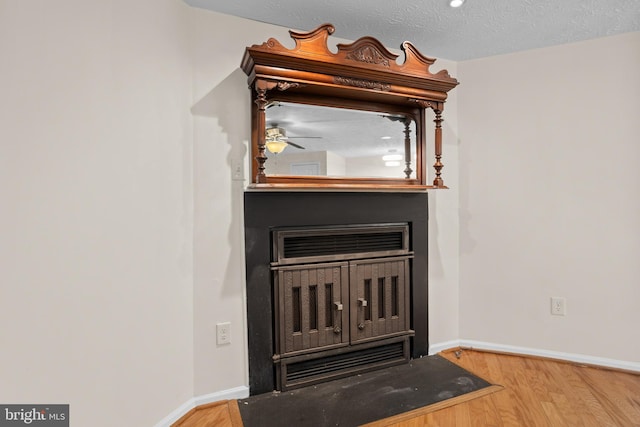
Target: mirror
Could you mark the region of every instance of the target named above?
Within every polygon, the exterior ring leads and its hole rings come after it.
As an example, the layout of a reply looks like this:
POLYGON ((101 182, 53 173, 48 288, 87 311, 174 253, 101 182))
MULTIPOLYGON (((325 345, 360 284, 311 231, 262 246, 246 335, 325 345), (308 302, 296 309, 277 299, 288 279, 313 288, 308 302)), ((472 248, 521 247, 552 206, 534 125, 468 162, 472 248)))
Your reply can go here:
POLYGON ((416 129, 415 122, 404 115, 287 102, 273 101, 266 106, 266 153, 265 172, 267 176, 276 175, 395 178, 415 178, 416 140, 416 129), (405 140, 407 128, 409 132, 409 143, 405 140), (408 146, 408 157, 404 152, 408 146))
POLYGON ((436 59, 422 55, 409 41, 401 45, 406 60, 401 63, 397 61, 398 56, 373 37, 363 37, 349 44, 337 44, 335 51, 329 48, 328 38, 334 31, 332 24, 324 24, 309 32, 288 32, 296 44, 291 50, 272 38, 261 44, 247 47, 240 66, 247 75, 253 103, 251 114, 251 188, 269 190, 292 189, 341 189, 397 191, 423 191, 429 188, 446 188, 442 176, 442 114, 448 91, 459 83, 444 70, 433 73, 428 70, 436 59), (425 111, 434 110, 433 151, 435 156, 433 185, 427 185, 426 156, 427 144, 425 111))

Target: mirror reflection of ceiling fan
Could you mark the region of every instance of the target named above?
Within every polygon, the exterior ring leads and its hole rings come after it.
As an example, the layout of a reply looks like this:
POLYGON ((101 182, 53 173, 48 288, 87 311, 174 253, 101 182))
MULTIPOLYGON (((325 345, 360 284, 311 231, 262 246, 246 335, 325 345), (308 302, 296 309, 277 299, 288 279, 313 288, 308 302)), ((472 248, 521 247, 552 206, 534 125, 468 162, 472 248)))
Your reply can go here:
POLYGON ((280 127, 275 123, 273 125, 267 128, 265 133, 266 138, 265 143, 267 149, 274 154, 279 154, 289 145, 299 149, 305 149, 305 147, 290 141, 290 139, 297 138, 310 138, 315 139, 323 137, 318 136, 287 136, 284 128, 280 127))

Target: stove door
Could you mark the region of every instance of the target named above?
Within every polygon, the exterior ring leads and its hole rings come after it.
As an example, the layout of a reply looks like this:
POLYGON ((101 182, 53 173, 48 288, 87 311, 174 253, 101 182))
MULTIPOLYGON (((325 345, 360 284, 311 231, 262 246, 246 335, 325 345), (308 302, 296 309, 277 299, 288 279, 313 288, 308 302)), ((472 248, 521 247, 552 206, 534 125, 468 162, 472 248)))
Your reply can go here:
POLYGON ((319 348, 330 348, 349 344, 348 315, 349 281, 347 261, 323 264, 309 264, 279 268, 275 276, 278 307, 276 311, 276 326, 279 330, 275 352, 284 355, 319 348))
POLYGON ((410 256, 379 259, 350 261, 350 297, 351 339, 352 343, 369 341, 389 336, 405 334, 410 331, 409 310, 410 286, 409 263, 410 256))

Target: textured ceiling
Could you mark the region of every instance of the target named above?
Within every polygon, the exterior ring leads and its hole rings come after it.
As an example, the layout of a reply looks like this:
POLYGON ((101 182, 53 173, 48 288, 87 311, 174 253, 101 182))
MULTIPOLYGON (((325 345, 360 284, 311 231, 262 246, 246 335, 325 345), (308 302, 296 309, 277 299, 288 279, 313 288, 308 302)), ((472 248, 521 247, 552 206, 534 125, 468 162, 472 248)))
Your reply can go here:
POLYGON ((425 55, 459 61, 584 40, 633 31, 640 31, 640 0, 467 0, 463 6, 455 9, 448 6, 448 0, 185 0, 189 5, 298 30, 311 30, 324 23, 332 23, 336 29, 335 36, 343 39, 354 40, 363 36, 373 36, 390 48, 399 48, 403 41, 410 41, 425 55))

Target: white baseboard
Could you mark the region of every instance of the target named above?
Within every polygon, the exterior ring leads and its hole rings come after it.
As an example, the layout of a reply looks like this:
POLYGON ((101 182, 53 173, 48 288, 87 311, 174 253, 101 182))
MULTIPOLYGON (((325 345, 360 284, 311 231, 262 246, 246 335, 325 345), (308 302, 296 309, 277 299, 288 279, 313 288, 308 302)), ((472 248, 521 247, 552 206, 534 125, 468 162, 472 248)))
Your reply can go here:
POLYGON ((460 341, 461 340, 452 340, 450 341, 443 342, 441 343, 437 343, 429 346, 428 354, 433 355, 445 350, 452 348, 459 347, 461 346, 460 341))
POLYGON ((567 361, 584 364, 637 372, 640 372, 640 362, 624 361, 572 353, 567 353, 548 350, 500 344, 478 341, 460 339, 462 340, 454 340, 441 343, 437 343, 429 347, 429 354, 435 354, 446 349, 458 347, 464 347, 482 350, 542 357, 567 361))
POLYGON ((240 386, 234 388, 191 398, 155 425, 154 427, 169 427, 192 409, 198 406, 219 401, 245 398, 249 396, 249 388, 246 386, 240 386))

